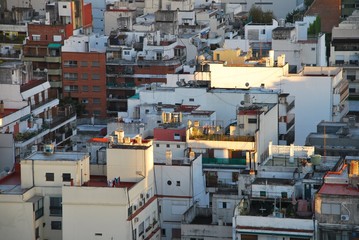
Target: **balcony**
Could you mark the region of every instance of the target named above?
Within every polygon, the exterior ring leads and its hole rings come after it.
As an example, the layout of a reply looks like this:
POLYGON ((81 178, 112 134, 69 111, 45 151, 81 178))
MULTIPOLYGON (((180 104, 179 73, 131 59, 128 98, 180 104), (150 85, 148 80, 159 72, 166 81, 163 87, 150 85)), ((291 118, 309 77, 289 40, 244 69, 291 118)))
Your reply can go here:
POLYGON ((208 164, 223 165, 237 165, 246 166, 246 158, 202 158, 202 164, 204 165, 208 164))
POLYGON ((18 134, 14 136, 15 143, 15 147, 21 147, 19 148, 25 147, 30 144, 34 142, 36 140, 41 138, 47 134, 49 133, 49 128, 48 130, 46 123, 45 125, 44 123, 43 128, 33 131, 27 131, 22 133, 18 133, 18 134))
POLYGON ((52 131, 55 130, 60 127, 65 125, 66 124, 76 120, 76 113, 74 112, 72 113, 68 113, 70 114, 65 113, 55 116, 49 124, 50 128, 52 131))
POLYGON ((33 56, 27 55, 29 56, 23 56, 22 60, 25 61, 40 62, 41 62, 45 61, 45 57, 43 56, 33 56))
POLYGON ((210 134, 206 135, 190 135, 189 139, 192 140, 196 140, 215 141, 223 141, 240 142, 253 142, 255 141, 255 137, 253 136, 233 136, 221 134, 210 134))
POLYGON ((48 75, 61 75, 62 74, 62 70, 60 69, 48 69, 48 75))
POLYGON ((21 51, 16 51, 15 53, 1 54, 0 52, 0 57, 1 59, 12 60, 21 60, 21 51))
POLYGON ((60 81, 50 81, 50 84, 51 88, 62 88, 62 82, 60 81))
POLYGON ((133 89, 135 88, 135 84, 133 83, 107 83, 106 85, 108 90, 109 89, 114 89, 119 90, 123 89, 127 90, 129 89, 133 89))
POLYGON ((33 114, 36 115, 40 114, 44 109, 51 108, 59 104, 59 99, 50 98, 45 100, 31 105, 31 109, 33 114))
POLYGON ((61 56, 45 56, 45 58, 44 58, 46 62, 51 63, 61 63, 61 56))

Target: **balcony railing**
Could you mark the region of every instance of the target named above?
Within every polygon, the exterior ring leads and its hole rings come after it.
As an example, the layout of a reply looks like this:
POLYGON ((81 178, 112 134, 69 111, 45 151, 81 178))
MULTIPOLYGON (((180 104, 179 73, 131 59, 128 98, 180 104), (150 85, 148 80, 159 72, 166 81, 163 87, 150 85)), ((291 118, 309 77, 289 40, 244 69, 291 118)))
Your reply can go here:
POLYGON ((287 109, 287 113, 288 112, 294 108, 295 106, 295 101, 293 101, 288 105, 287 109))
POLYGON ((76 114, 75 112, 71 113, 67 115, 63 114, 65 115, 59 115, 53 118, 52 122, 50 124, 50 128, 53 128, 59 125, 69 119, 70 119, 77 115, 76 114))
POLYGON ((43 128, 33 131, 28 131, 16 134, 14 137, 15 141, 18 142, 23 142, 35 137, 36 136, 49 128, 47 126, 45 123, 43 126, 43 128))
POLYGON ((255 142, 255 137, 253 136, 232 136, 220 134, 209 134, 207 135, 190 135, 189 138, 191 140, 198 140, 217 141, 230 141, 247 142, 255 142))
POLYGON ((245 166, 246 164, 246 158, 202 158, 202 164, 204 165, 208 164, 225 165, 240 165, 245 166))
POLYGON ((56 99, 54 98, 49 98, 45 100, 31 105, 31 109, 33 110, 38 108, 46 104, 51 102, 52 101, 56 99))

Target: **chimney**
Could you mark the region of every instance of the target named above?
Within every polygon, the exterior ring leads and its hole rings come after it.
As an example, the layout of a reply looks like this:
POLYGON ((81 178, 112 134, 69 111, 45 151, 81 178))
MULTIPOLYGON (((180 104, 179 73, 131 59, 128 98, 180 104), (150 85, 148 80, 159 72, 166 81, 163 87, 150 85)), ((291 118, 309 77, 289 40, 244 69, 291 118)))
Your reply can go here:
POLYGON ((4 113, 4 103, 2 99, 0 102, 0 113, 4 113))

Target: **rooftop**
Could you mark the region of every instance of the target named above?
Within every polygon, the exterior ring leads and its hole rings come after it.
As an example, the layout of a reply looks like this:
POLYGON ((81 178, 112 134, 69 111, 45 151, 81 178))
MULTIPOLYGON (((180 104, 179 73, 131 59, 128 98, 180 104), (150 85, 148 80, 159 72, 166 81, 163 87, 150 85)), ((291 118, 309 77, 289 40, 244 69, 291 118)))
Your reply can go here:
POLYGON ((78 161, 83 159, 88 156, 87 153, 77 152, 60 152, 48 153, 40 152, 36 152, 32 154, 25 158, 25 160, 42 161, 78 161))
POLYGON ((28 83, 24 84, 21 85, 20 90, 22 92, 24 92, 30 89, 40 85, 46 82, 46 80, 45 79, 41 79, 39 80, 30 80, 28 83))
POLYGON ((117 182, 113 181, 110 185, 109 182, 107 180, 107 176, 97 175, 92 175, 91 174, 90 179, 88 182, 84 183, 84 186, 95 187, 106 187, 125 188, 130 188, 134 186, 137 182, 125 182, 121 181, 117 182))
POLYGON ((288 185, 292 186, 295 185, 295 181, 290 179, 286 179, 272 178, 256 178, 254 182, 252 184, 262 185, 266 184, 267 185, 288 185))
POLYGON ((334 184, 324 183, 320 189, 319 192, 319 194, 331 195, 352 196, 359 196, 359 190, 356 188, 351 187, 347 184, 334 184))
POLYGON ((0 178, 0 193, 5 194, 21 194, 27 190, 25 189, 21 189, 21 178, 19 165, 17 165, 14 172, 10 173, 7 175, 0 178))
POLYGON ((3 113, 0 112, 0 119, 12 114, 12 113, 16 113, 15 112, 19 110, 17 109, 11 109, 5 108, 3 113))

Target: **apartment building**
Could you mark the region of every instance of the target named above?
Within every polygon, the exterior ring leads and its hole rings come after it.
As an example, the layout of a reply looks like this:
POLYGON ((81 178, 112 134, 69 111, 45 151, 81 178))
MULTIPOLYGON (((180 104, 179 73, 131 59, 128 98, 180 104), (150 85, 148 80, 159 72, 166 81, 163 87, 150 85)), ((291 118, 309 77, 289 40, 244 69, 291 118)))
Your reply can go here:
POLYGON ((24 25, 19 25, 1 24, 0 27, 0 34, 2 37, 0 40, 0 59, 3 61, 17 61, 21 60, 22 56, 22 45, 27 35, 27 27, 24 25))
POLYGON ((23 47, 23 61, 29 61, 33 62, 33 69, 36 73, 45 75, 48 79, 51 85, 50 95, 57 98, 62 98, 62 72, 61 47, 63 44, 65 39, 73 35, 75 29, 75 36, 78 32, 89 33, 92 29, 92 25, 91 4, 84 5, 82 0, 78 1, 63 1, 50 3, 46 3, 45 7, 48 12, 48 17, 36 22, 28 24, 28 37, 23 47))
POLYGON ((73 36, 67 39, 61 49, 62 67, 62 71, 63 81, 62 79, 63 90, 62 94, 64 98, 69 98, 81 105, 85 109, 79 109, 81 115, 89 117, 98 117, 103 118, 107 116, 106 108, 107 104, 106 99, 106 57, 105 53, 106 51, 107 37, 93 34, 91 35, 79 35, 73 36))
POLYGON ((331 42, 330 51, 329 66, 337 66, 343 68, 343 78, 347 80, 349 85, 348 110, 348 115, 357 115, 358 113, 357 109, 358 103, 357 104, 358 97, 357 95, 359 91, 358 77, 357 76, 359 73, 358 63, 359 63, 358 51, 356 46, 357 44, 356 42, 358 38, 358 29, 359 21, 357 20, 359 13, 359 11, 354 11, 353 14, 343 21, 337 26, 333 27, 332 32, 332 38, 331 42))
POLYGON ((335 170, 327 173, 324 177, 324 183, 318 192, 315 197, 315 218, 318 223, 318 235, 321 239, 338 238, 357 238, 359 233, 357 211, 359 191, 358 188, 358 163, 357 158, 348 156, 338 166, 335 170))
POLYGON ((43 152, 35 152, 27 157, 22 159, 20 163, 16 165, 15 170, 0 180, 0 183, 2 191, 0 203, 0 207, 4 216, 1 221, 1 234, 6 239, 63 239, 62 230, 63 223, 62 198, 62 187, 65 185, 76 185, 80 186, 83 182, 88 181, 89 175, 89 156, 84 153, 74 153, 54 152, 52 145, 46 145, 43 152))
MULTIPOLYGON (((89 177, 89 181, 85 183, 82 187, 72 186, 68 186, 63 188, 62 204, 63 208, 63 239, 82 239, 97 238, 130 239, 160 239, 159 215, 156 191, 156 182, 154 174, 153 159, 153 150, 152 141, 146 140, 140 138, 132 139, 126 136, 120 131, 116 131, 114 136, 110 137, 111 140, 109 146, 106 150, 106 169, 105 173, 93 172, 89 177), (82 222, 81 227, 76 223, 82 222)), ((93 165, 90 169, 94 169, 93 165)))
POLYGON ((205 177, 204 177, 202 169, 202 159, 201 155, 191 154, 188 156, 180 158, 173 158, 169 150, 166 155, 166 163, 155 163, 155 168, 157 187, 158 202, 161 209, 160 219, 161 223, 161 235, 162 239, 181 239, 181 224, 182 216, 187 210, 189 208, 196 204, 203 206, 208 206, 209 202, 209 195, 206 191, 205 177))
POLYGON ((182 65, 185 58, 185 51, 176 38, 168 36, 161 36, 160 32, 152 32, 148 33, 142 32, 119 32, 109 37, 109 42, 106 54, 107 93, 108 101, 107 112, 109 116, 117 116, 119 112, 127 112, 127 99, 135 94, 136 86, 141 85, 150 84, 154 82, 166 82, 166 74, 177 73, 182 69, 182 65))
POLYGON ((27 155, 33 151, 37 151, 43 143, 51 143, 58 147, 67 145, 70 138, 76 133, 75 127, 76 114, 70 106, 59 106, 59 99, 51 97, 49 93, 50 85, 46 79, 40 78, 35 78, 32 74, 32 68, 31 64, 25 64, 18 62, 7 62, 0 65, 1 77, 2 114, 1 129, 3 134, 12 134, 15 148, 15 156, 21 158, 27 155))
POLYGON ((301 71, 304 66, 327 66, 326 55, 325 34, 321 34, 318 36, 308 36, 307 32, 310 24, 313 21, 309 19, 303 19, 306 21, 297 22, 292 26, 281 26, 273 29, 272 34, 272 50, 274 50, 274 58, 276 58, 284 53, 286 62, 288 62, 290 68, 290 72, 296 73, 301 71))

